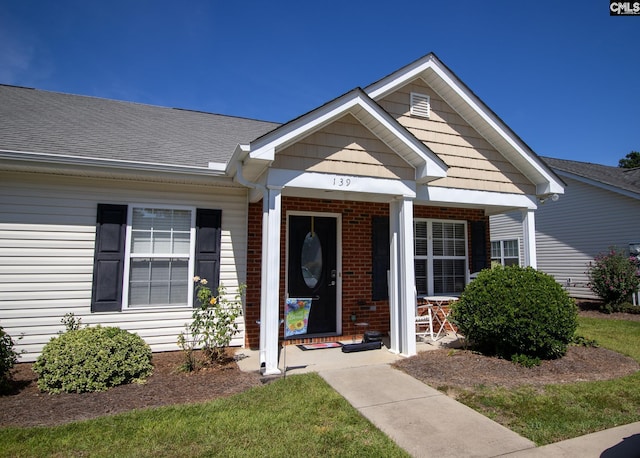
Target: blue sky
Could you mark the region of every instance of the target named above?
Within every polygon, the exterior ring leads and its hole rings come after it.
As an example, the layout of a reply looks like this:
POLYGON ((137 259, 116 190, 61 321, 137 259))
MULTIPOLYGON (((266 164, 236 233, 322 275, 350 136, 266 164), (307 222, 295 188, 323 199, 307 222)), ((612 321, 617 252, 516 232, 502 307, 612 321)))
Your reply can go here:
POLYGON ((640 151, 640 17, 610 17, 607 0, 555 1, 460 0, 326 1, 133 0, 0 0, 0 83, 281 122, 288 121, 358 86, 364 87, 432 51, 539 155, 612 165, 632 150, 640 151))

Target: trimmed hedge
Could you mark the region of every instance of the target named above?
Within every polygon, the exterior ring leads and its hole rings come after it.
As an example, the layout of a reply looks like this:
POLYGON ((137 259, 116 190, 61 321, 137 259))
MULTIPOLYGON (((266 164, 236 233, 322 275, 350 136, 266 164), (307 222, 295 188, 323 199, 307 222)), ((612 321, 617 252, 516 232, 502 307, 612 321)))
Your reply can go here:
POLYGON ((34 364, 33 369, 38 375, 38 388, 49 393, 104 391, 111 387, 129 383, 142 381, 152 373, 153 369, 151 362, 152 354, 150 348, 141 337, 116 327, 106 327, 96 326, 70 331, 52 339, 44 348, 42 353, 34 364))
POLYGON ((17 361, 18 355, 14 348, 14 342, 10 335, 4 331, 4 330, 0 325, 0 391, 2 391, 8 384, 10 377, 10 371, 17 361))
POLYGON ((574 302, 556 281, 549 275, 529 267, 510 266, 506 267, 498 266, 492 269, 483 270, 465 289, 458 302, 451 306, 451 319, 474 348, 483 353, 514 360, 522 359, 523 355, 530 358, 553 359, 565 355, 568 344, 572 341, 577 325, 577 308, 574 302))

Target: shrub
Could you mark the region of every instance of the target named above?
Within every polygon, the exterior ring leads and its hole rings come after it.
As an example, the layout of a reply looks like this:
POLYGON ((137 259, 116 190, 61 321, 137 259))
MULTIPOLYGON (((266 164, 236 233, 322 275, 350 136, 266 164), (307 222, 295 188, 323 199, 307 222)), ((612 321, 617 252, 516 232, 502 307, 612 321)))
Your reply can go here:
POLYGON ((460 331, 476 349, 486 354, 495 355, 508 359, 528 363, 536 358, 551 359, 564 355, 577 327, 577 308, 574 302, 552 277, 531 267, 523 268, 518 266, 500 267, 482 271, 464 290, 458 302, 452 305, 451 319, 458 327, 460 331))
POLYGON ((9 334, 5 332, 3 328, 0 325, 0 391, 7 387, 10 379, 10 371, 17 361, 18 354, 14 349, 14 342, 9 334))
POLYGON ((202 348, 207 364, 214 364, 223 362, 226 357, 226 349, 239 328, 236 319, 241 313, 241 300, 245 289, 245 285, 240 285, 239 292, 233 300, 227 300, 224 285, 219 286, 216 295, 207 285, 207 280, 196 276, 194 279, 196 291, 196 296, 199 306, 193 311, 191 324, 185 325, 186 330, 178 336, 178 346, 185 352, 185 361, 181 368, 186 371, 191 371, 197 368, 198 362, 195 358, 195 349, 202 348))
POLYGON ((624 252, 612 248, 606 253, 601 253, 596 256, 594 260, 589 266, 588 276, 590 281, 589 286, 593 292, 601 298, 605 303, 603 309, 608 312, 619 311, 622 306, 629 298, 632 293, 638 290, 640 283, 640 279, 637 275, 638 267, 638 258, 625 256, 624 252))
POLYGON ((45 346, 42 353, 34 364, 33 369, 39 376, 37 384, 40 389, 50 393, 103 391, 111 387, 133 382, 140 382, 152 373, 151 354, 150 348, 139 336, 116 327, 107 327, 95 326, 69 331, 50 340, 45 346))

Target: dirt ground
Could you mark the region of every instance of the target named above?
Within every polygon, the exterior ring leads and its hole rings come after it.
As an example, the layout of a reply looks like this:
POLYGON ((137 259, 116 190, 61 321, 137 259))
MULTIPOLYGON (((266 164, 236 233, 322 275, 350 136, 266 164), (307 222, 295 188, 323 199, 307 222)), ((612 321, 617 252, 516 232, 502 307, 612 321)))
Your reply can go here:
MULTIPOLYGON (((0 427, 21 426, 54 425, 119 413, 131 410, 168 405, 200 402, 239 393, 262 384, 260 373, 243 373, 233 361, 223 366, 190 373, 176 371, 183 359, 181 351, 153 354, 154 373, 145 384, 131 384, 96 393, 50 395, 39 391, 36 384, 36 376, 28 363, 17 364, 13 370, 14 390, 0 397, 0 427)), ((449 387, 450 394, 455 396, 455 390, 480 384, 511 387, 526 383, 536 385, 617 378, 640 370, 640 365, 634 360, 602 348, 570 347, 565 357, 554 361, 546 361, 540 366, 528 369, 505 361, 462 350, 439 350, 426 352, 399 362, 398 368, 436 388, 449 387)), ((620 314, 605 315, 595 311, 583 311, 580 315, 640 321, 640 315, 620 314)))

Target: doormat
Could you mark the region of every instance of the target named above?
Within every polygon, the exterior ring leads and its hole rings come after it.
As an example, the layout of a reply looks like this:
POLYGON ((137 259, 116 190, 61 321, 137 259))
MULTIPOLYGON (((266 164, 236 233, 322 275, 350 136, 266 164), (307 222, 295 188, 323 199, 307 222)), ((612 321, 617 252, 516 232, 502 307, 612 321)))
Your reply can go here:
POLYGON ((338 348, 343 346, 340 342, 327 342, 323 343, 316 343, 300 344, 296 346, 304 351, 313 350, 332 348, 338 348))

